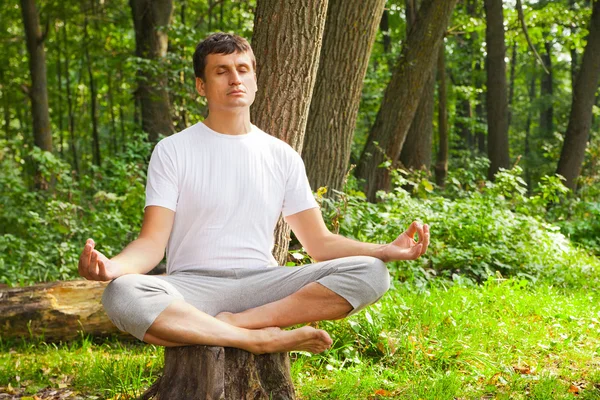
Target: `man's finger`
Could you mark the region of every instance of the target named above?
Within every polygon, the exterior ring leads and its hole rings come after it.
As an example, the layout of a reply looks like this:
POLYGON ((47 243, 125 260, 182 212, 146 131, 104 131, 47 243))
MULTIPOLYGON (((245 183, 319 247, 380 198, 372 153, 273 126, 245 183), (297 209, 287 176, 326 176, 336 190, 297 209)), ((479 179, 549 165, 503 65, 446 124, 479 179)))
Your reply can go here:
POLYGON ((422 240, 423 247, 420 255, 423 255, 427 250, 428 246, 430 242, 430 234, 429 227, 426 223, 423 227, 424 234, 423 241, 422 240))
POLYGON ((405 232, 410 238, 414 238, 415 233, 416 233, 418 228, 417 227, 418 223, 417 221, 413 221, 405 232))
POLYGON ((97 260, 97 251, 93 250, 90 259, 90 263, 88 269, 88 273, 91 279, 96 279, 98 275, 97 260))
POLYGON ((98 258, 98 274, 101 280, 107 280, 107 274, 106 267, 104 262, 101 257, 99 260, 98 258))
POLYGON ((411 259, 414 260, 418 258, 419 258, 422 253, 423 244, 421 243, 419 243, 411 249, 411 259))
POLYGON ((418 237, 418 243, 422 243, 425 235, 423 227, 423 224, 416 222, 416 226, 418 237))

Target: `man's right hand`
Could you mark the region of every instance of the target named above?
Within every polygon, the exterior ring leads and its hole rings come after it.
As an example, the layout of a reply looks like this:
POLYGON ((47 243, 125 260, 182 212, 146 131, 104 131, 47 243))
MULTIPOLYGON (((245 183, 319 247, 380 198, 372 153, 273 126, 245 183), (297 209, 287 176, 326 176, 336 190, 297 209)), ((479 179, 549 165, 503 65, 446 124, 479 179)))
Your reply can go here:
POLYGON ((122 270, 118 264, 112 261, 98 251, 94 249, 95 243, 92 239, 88 239, 79 260, 78 269, 80 275, 88 280, 103 281, 109 281, 118 277, 123 274, 122 270))

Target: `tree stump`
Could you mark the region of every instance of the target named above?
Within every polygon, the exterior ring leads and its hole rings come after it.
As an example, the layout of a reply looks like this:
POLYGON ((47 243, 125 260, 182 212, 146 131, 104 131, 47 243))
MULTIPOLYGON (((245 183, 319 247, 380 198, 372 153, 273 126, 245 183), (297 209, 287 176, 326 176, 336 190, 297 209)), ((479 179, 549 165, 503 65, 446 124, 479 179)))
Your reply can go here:
POLYGON ((287 353, 276 353, 257 355, 236 348, 208 346, 186 346, 165 348, 165 363, 163 375, 142 395, 141 399, 170 400, 188 399, 193 400, 251 400, 274 399, 280 400, 295 399, 294 389, 290 374, 290 361, 287 353))

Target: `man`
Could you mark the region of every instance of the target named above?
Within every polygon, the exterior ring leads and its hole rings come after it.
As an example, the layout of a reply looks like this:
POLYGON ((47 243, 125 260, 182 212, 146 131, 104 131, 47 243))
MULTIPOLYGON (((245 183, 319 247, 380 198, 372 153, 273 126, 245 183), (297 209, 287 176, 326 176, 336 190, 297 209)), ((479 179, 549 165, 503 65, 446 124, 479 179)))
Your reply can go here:
POLYGON ((109 317, 121 329, 146 342, 166 346, 197 344, 241 348, 256 354, 300 350, 316 353, 326 350, 333 343, 327 332, 307 326, 287 331, 279 328, 320 320, 344 318, 379 300, 389 288, 389 275, 384 261, 417 258, 426 251, 429 241, 429 226, 415 222, 391 244, 383 245, 357 242, 329 232, 310 189, 301 157, 286 143, 261 131, 250 122, 250 107, 257 91, 254 56, 247 41, 235 35, 218 33, 210 36, 198 45, 194 55, 197 92, 207 99, 209 114, 204 121, 159 142, 154 150, 149 164, 144 218, 140 236, 111 260, 95 249, 94 240, 88 239, 79 261, 79 273, 86 279, 112 281, 104 292, 103 303, 109 317), (281 213, 308 253, 319 263, 295 268, 278 267, 271 253, 274 227, 281 213), (162 260, 167 249, 167 276, 144 275, 162 260))

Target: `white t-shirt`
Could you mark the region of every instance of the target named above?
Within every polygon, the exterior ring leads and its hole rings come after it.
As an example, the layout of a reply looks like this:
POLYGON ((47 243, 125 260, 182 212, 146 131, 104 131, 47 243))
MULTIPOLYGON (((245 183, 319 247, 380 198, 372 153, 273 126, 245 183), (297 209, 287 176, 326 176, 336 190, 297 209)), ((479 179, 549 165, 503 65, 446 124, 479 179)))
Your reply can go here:
POLYGON ((280 215, 288 216, 310 208, 318 207, 310 188, 302 158, 293 148, 283 141, 264 132, 253 125, 250 133, 239 135, 225 135, 212 130, 201 122, 162 140, 155 147, 149 164, 146 191, 146 206, 161 206, 175 211, 174 223, 167 247, 167 273, 201 267, 235 267, 276 266, 277 262, 271 253, 274 243, 274 229, 280 215))

